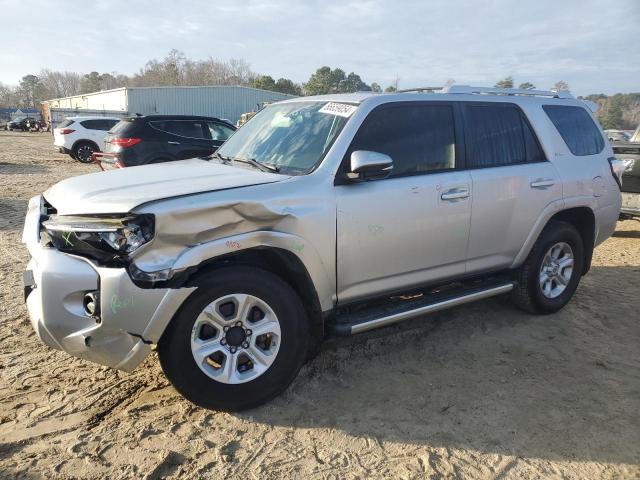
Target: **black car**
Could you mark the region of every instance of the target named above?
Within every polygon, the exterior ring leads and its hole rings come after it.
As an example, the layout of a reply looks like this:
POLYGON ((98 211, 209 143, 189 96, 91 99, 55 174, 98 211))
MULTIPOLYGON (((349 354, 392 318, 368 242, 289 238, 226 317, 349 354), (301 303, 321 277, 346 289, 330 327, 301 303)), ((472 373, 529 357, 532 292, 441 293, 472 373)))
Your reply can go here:
POLYGON ((620 220, 633 219, 640 220, 640 125, 629 141, 616 141, 612 142, 613 151, 616 158, 623 161, 625 166, 625 171, 622 177, 622 203, 620 215, 620 220))
POLYGON ((207 156, 211 155, 237 129, 234 125, 218 118, 195 116, 163 115, 151 115, 147 116, 136 116, 124 118, 109 131, 105 139, 105 153, 94 154, 94 158, 100 161, 102 168, 118 168, 207 156))
POLYGON ((6 129, 10 131, 16 130, 27 131, 27 121, 31 125, 35 125, 36 119, 32 117, 27 117, 16 120, 9 121, 6 126, 6 129))

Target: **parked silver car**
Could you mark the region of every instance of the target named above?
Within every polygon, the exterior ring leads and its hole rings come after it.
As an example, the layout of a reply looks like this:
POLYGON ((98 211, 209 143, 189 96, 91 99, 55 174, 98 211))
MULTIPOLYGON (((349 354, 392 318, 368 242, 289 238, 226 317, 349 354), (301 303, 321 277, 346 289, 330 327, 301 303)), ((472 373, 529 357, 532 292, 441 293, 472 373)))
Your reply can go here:
POLYGON ((566 93, 453 86, 435 93, 355 94, 297 98, 268 106, 237 131, 210 160, 195 159, 93 174, 64 180, 30 201, 23 237, 32 257, 25 273, 25 297, 33 326, 43 342, 70 354, 126 371, 134 369, 156 344, 162 368, 177 390, 194 403, 210 408, 236 410, 257 406, 282 393, 326 334, 350 335, 440 309, 508 292, 516 305, 532 312, 546 314, 559 310, 571 299, 581 278, 589 270, 593 249, 613 233, 621 203, 619 183, 624 165, 614 160, 611 146, 585 104, 566 93))

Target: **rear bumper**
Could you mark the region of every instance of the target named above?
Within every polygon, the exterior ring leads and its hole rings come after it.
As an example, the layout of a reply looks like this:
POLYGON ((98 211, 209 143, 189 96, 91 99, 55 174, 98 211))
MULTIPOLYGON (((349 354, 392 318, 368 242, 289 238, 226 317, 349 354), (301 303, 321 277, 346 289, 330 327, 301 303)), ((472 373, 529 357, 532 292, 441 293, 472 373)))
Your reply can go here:
POLYGON ((121 168, 124 168, 125 166, 121 161, 119 154, 115 153, 94 152, 91 157, 94 162, 98 164, 103 171, 121 168))
POLYGON ((95 265, 87 259, 67 254, 50 247, 42 246, 39 241, 39 230, 42 197, 38 196, 30 201, 23 234, 23 239, 31 255, 24 277, 25 283, 24 293, 30 321, 37 335, 47 345, 92 362, 130 372, 149 354, 151 341, 159 341, 157 336, 148 341, 145 337, 145 332, 159 316, 166 324, 184 299, 184 295, 176 295, 177 290, 165 289, 142 289, 133 284, 125 268, 103 268, 95 265), (90 292, 99 294, 99 310, 93 317, 86 312, 83 303, 85 295, 90 292))

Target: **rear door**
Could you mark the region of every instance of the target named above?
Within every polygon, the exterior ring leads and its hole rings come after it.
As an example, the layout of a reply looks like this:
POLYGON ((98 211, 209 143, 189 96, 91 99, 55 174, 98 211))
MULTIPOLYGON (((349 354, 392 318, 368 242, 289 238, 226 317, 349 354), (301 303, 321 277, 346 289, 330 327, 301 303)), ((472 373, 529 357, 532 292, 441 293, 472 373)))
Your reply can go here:
POLYGON ((471 211, 471 180, 469 172, 456 169, 463 153, 456 140, 461 130, 455 114, 455 104, 448 102, 408 102, 382 105, 371 112, 358 131, 346 155, 336 181, 337 223, 337 293, 340 303, 351 300, 459 275, 464 273, 471 211), (392 173, 387 178, 371 181, 350 182, 344 178, 349 170, 350 153, 357 150, 367 150, 388 154, 394 162, 392 173))
POLYGON ((489 102, 464 102, 463 106, 466 152, 466 165, 470 173, 473 185, 473 198, 467 266, 468 273, 505 268, 511 265, 544 209, 551 203, 562 198, 562 184, 557 171, 553 164, 546 159, 535 134, 522 110, 516 104, 489 102))
POLYGON ((156 139, 160 143, 159 147, 166 149, 167 156, 178 160, 210 155, 213 151, 213 149, 208 128, 202 120, 181 120, 162 120, 149 122, 153 128, 163 133, 156 139))

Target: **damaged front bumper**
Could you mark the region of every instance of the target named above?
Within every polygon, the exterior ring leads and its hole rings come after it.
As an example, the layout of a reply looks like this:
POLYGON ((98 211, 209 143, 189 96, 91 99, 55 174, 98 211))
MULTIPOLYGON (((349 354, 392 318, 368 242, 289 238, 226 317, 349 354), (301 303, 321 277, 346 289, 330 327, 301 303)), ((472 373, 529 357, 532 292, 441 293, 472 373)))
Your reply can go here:
POLYGON ((42 196, 31 199, 22 238, 32 256, 24 274, 26 305, 32 325, 38 336, 48 346, 62 350, 74 356, 104 365, 126 371, 132 371, 147 356, 151 348, 150 344, 158 341, 163 329, 189 292, 169 289, 142 289, 133 284, 125 268, 104 268, 96 266, 88 259, 61 252, 52 247, 43 246, 40 242, 40 223, 43 212, 42 196), (93 294, 99 302, 94 314, 90 314, 85 307, 86 294, 93 294))

